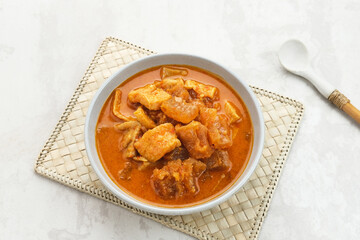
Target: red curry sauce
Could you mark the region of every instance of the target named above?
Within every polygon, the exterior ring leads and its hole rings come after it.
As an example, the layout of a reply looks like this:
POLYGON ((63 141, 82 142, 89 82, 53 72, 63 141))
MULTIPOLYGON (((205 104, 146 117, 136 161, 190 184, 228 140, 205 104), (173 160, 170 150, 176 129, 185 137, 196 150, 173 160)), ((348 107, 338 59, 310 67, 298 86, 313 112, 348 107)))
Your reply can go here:
MULTIPOLYGON (((96 131, 96 144, 99 157, 106 171, 110 177, 119 187, 130 195, 144 202, 148 202, 154 205, 168 207, 180 207, 196 205, 209 200, 217 196, 225 191, 234 183, 244 170, 249 160, 252 149, 253 141, 253 127, 249 113, 243 101, 233 89, 223 80, 219 77, 209 72, 190 66, 169 66, 172 67, 180 67, 188 71, 187 76, 180 76, 185 80, 191 79, 205 84, 214 86, 218 88, 221 107, 220 113, 224 111, 224 100, 230 100, 238 109, 242 119, 240 122, 232 125, 233 135, 237 135, 233 139, 233 145, 228 149, 229 157, 232 163, 232 168, 228 171, 207 171, 198 179, 199 192, 195 195, 177 199, 163 199, 159 197, 151 187, 150 179, 153 172, 154 166, 141 171, 135 168, 132 172, 130 180, 123 180, 119 178, 119 172, 124 166, 125 160, 123 154, 119 151, 118 144, 120 133, 114 129, 114 125, 122 121, 117 118, 112 112, 112 106, 114 99, 114 92, 109 96, 102 109, 99 116, 96 131)), ((161 80, 160 71, 162 66, 158 66, 141 72, 129 78, 118 87, 122 92, 121 107, 121 112, 127 116, 133 116, 134 109, 131 104, 128 104, 127 95, 132 90, 146 85, 152 83, 156 80, 161 80)))

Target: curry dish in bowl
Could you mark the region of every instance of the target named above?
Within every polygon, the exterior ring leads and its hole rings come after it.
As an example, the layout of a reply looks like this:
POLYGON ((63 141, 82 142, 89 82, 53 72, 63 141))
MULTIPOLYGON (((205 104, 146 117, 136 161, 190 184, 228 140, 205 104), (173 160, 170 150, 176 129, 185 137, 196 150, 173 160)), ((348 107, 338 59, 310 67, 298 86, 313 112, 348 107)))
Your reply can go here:
POLYGON ((254 129, 250 114, 243 100, 231 86, 219 76, 205 70, 196 67, 185 65, 160 65, 142 71, 122 82, 108 97, 99 114, 96 126, 95 137, 96 148, 101 164, 112 181, 123 191, 132 197, 142 202, 161 207, 179 208, 197 205, 215 198, 223 193, 233 185, 246 168, 250 158, 254 142, 254 129))

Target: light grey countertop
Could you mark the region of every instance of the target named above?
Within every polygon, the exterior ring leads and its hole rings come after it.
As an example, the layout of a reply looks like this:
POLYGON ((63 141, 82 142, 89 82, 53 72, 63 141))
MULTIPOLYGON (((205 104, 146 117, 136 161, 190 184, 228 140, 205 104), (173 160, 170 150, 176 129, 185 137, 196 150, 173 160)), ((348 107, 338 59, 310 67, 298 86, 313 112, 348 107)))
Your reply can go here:
POLYGON ((109 35, 120 38, 159 52, 182 52, 191 53, 217 60, 235 71, 249 84, 261 87, 301 101, 305 106, 305 114, 260 235, 260 239, 358 239, 360 234, 360 127, 329 103, 310 85, 301 78, 290 75, 281 69, 277 59, 276 52, 282 42, 290 38, 299 38, 313 45, 315 59, 313 65, 319 73, 350 98, 355 106, 360 106, 360 2, 355 0, 333 1, 284 1, 272 0, 234 1, 139 1, 135 0, 119 1, 44 1, 0 0, 0 154, 1 158, 0 177, 0 239, 192 239, 185 234, 175 231, 116 206, 51 181, 35 174, 33 170, 35 160, 54 127, 102 40, 109 35))

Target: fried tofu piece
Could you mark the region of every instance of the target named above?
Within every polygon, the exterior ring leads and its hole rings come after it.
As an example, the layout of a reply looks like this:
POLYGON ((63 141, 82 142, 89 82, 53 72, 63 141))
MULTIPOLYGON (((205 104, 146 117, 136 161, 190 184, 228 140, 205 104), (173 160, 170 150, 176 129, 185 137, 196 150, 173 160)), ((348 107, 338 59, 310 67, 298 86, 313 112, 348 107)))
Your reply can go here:
POLYGON ((122 114, 120 111, 121 103, 121 99, 122 93, 120 89, 116 89, 115 91, 115 95, 114 99, 113 106, 112 110, 114 115, 120 119, 125 121, 129 121, 130 119, 122 114))
POLYGON ((242 118, 238 115, 237 111, 238 112, 236 108, 230 101, 226 101, 224 107, 225 112, 228 117, 229 117, 230 121, 230 123, 233 123, 238 121, 242 118))
POLYGON ((153 84, 149 84, 145 86, 134 90, 133 90, 129 92, 128 97, 129 101, 133 103, 137 103, 138 102, 143 105, 147 108, 151 110, 159 110, 162 103, 163 102, 171 98, 171 95, 159 88, 158 88, 153 84))
POLYGON ((114 125, 115 129, 122 132, 122 136, 120 139, 119 143, 119 147, 120 151, 123 151, 124 157, 128 158, 132 158, 136 156, 136 151, 134 145, 136 140, 140 137, 141 133, 141 126, 139 122, 135 121, 130 121, 114 125))
POLYGON ((212 170, 230 170, 232 164, 229 158, 228 151, 222 150, 216 150, 210 157, 204 160, 207 166, 207 169, 212 170))
POLYGON ((161 78, 164 79, 168 77, 179 75, 184 76, 186 76, 188 73, 186 69, 176 68, 167 67, 163 67, 161 70, 161 78))
POLYGON ((183 126, 176 126, 176 132, 178 136, 182 143, 189 152, 191 157, 198 159, 210 157, 214 151, 210 145, 207 138, 208 133, 208 129, 201 123, 196 121, 193 121, 187 125, 183 126))
POLYGON ((161 106, 161 110, 165 113, 164 114, 173 119, 179 122, 185 123, 185 124, 190 122, 197 117, 198 113, 199 113, 199 109, 196 105, 189 103, 185 102, 182 98, 174 97, 164 102, 163 102, 161 106))
POLYGON ((151 183, 157 195, 164 199, 175 199, 183 197, 187 195, 196 195, 199 190, 197 182, 198 179, 205 170, 207 166, 203 163, 194 159, 189 159, 184 161, 179 160, 169 161, 163 168, 159 169, 154 169, 151 178, 151 183))
POLYGON ((186 80, 185 83, 185 88, 194 90, 198 95, 198 97, 202 98, 207 97, 211 98, 211 99, 215 98, 216 95, 218 91, 219 90, 215 87, 210 85, 206 85, 201 83, 194 80, 186 80))
POLYGON ((224 114, 219 114, 216 109, 212 108, 201 108, 199 116, 200 122, 208 128, 208 135, 210 143, 217 149, 224 149, 228 148, 232 146, 232 142, 231 131, 229 124, 229 120, 227 118, 224 114))
POLYGON ((137 119, 144 127, 148 129, 152 129, 152 128, 156 127, 156 125, 154 121, 149 117, 141 106, 137 108, 137 109, 134 113, 134 114, 137 119))
POLYGON ((184 80, 181 78, 171 79, 173 78, 167 78, 157 83, 155 83, 156 86, 164 90, 173 96, 180 97, 185 100, 188 100, 190 96, 188 91, 185 89, 184 84, 184 80))
POLYGON ((145 158, 151 162, 154 162, 158 160, 163 157, 166 153, 170 152, 181 145, 180 141, 175 134, 175 130, 173 125, 169 123, 165 123, 145 132, 144 134, 134 145, 137 151, 145 158))

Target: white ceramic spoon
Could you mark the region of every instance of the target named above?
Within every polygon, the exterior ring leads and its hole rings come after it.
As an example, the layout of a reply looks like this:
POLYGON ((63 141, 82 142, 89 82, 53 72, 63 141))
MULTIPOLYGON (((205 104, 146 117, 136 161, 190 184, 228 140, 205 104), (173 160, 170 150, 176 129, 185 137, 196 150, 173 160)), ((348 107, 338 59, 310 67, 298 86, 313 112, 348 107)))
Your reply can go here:
POLYGON ((310 60, 307 48, 301 41, 297 40, 289 40, 282 45, 278 53, 279 58, 280 62, 284 68, 288 71, 292 73, 300 76, 306 79, 312 83, 323 96, 332 102, 338 107, 343 110, 360 124, 360 111, 354 107, 346 97, 342 94, 333 86, 328 82, 316 75, 316 74, 310 64, 310 60))

